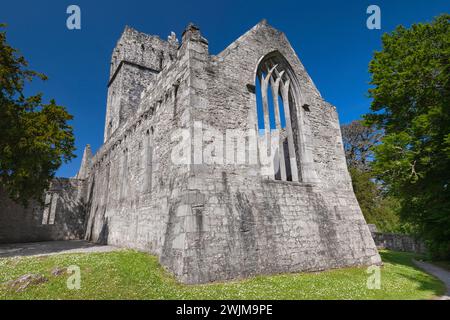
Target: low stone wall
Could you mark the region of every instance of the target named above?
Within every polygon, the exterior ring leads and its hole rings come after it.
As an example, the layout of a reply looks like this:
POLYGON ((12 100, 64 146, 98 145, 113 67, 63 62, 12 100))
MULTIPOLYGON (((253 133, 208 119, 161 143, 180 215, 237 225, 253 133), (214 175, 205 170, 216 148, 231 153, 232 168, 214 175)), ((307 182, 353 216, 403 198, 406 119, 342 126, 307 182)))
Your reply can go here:
POLYGON ((413 237, 406 235, 390 233, 372 232, 372 235, 377 248, 382 249, 387 249, 397 251, 412 252, 421 254, 425 254, 427 251, 425 244, 421 240, 415 239, 413 237))
POLYGON ((0 243, 10 243, 31 242, 57 240, 68 240, 81 239, 84 237, 85 223, 85 212, 82 197, 82 180, 72 179, 64 179, 58 178, 53 181, 48 191, 45 195, 45 201, 46 205, 42 207, 36 203, 32 203, 26 208, 10 200, 3 190, 0 190, 0 243))

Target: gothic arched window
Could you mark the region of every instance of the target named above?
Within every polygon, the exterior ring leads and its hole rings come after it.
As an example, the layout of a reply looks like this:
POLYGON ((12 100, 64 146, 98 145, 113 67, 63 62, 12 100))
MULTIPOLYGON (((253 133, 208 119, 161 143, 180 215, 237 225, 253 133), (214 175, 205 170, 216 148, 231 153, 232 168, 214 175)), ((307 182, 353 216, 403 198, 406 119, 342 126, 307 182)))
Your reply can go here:
POLYGON ((284 57, 279 52, 273 52, 262 59, 257 69, 256 90, 258 127, 260 134, 260 140, 263 139, 265 143, 263 148, 267 147, 267 153, 271 158, 271 168, 268 176, 277 180, 290 181, 299 181, 300 164, 298 125, 296 99, 296 84, 294 72, 284 57))

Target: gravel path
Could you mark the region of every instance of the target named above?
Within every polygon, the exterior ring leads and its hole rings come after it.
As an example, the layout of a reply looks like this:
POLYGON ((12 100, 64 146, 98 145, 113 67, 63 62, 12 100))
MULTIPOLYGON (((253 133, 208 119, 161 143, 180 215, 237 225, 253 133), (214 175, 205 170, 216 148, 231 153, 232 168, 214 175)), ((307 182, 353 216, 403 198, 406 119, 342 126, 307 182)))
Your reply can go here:
POLYGON ((444 300, 450 300, 450 271, 448 271, 444 269, 429 263, 421 261, 413 260, 414 263, 420 268, 429 273, 433 275, 445 283, 447 289, 446 294, 445 296, 439 297, 439 299, 444 300))
POLYGON ((40 256, 67 253, 78 253, 101 252, 108 252, 120 249, 116 247, 107 245, 100 245, 81 240, 70 240, 68 241, 54 241, 30 243, 0 244, 0 258, 28 256, 40 256))

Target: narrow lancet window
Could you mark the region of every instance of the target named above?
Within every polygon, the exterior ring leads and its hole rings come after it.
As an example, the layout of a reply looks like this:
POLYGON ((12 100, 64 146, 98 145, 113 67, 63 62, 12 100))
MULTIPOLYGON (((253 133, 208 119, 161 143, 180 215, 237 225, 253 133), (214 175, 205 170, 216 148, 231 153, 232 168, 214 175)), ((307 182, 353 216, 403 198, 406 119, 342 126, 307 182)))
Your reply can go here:
POLYGON ((144 192, 146 192, 150 193, 152 190, 152 177, 153 169, 152 165, 153 157, 153 127, 149 130, 147 130, 145 138, 145 146, 144 150, 145 154, 144 167, 145 165, 144 172, 144 192))
POLYGON ((56 214, 58 207, 58 202, 59 196, 58 194, 54 193, 52 197, 51 203, 50 216, 49 214, 48 224, 51 225, 55 224, 56 214))
POLYGON ((120 195, 119 197, 121 200, 127 197, 128 185, 128 149, 124 149, 123 152, 122 165, 121 180, 119 180, 120 186, 120 195))
POLYGON ((51 202, 52 198, 52 194, 51 193, 47 193, 45 197, 44 209, 43 211, 42 224, 44 225, 48 224, 49 217, 50 211, 51 202))

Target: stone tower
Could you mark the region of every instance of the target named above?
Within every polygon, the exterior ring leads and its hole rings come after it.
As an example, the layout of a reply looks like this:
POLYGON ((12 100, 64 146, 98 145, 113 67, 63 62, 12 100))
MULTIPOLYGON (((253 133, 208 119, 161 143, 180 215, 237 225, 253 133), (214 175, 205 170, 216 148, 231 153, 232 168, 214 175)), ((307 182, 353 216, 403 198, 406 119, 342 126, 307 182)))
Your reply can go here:
POLYGON ((118 41, 112 55, 108 87, 107 110, 104 135, 104 141, 108 140, 111 135, 131 116, 136 112, 140 102, 140 96, 143 89, 147 87, 158 73, 165 67, 168 62, 174 59, 178 45, 177 41, 163 41, 158 37, 141 33, 127 26, 118 41))

